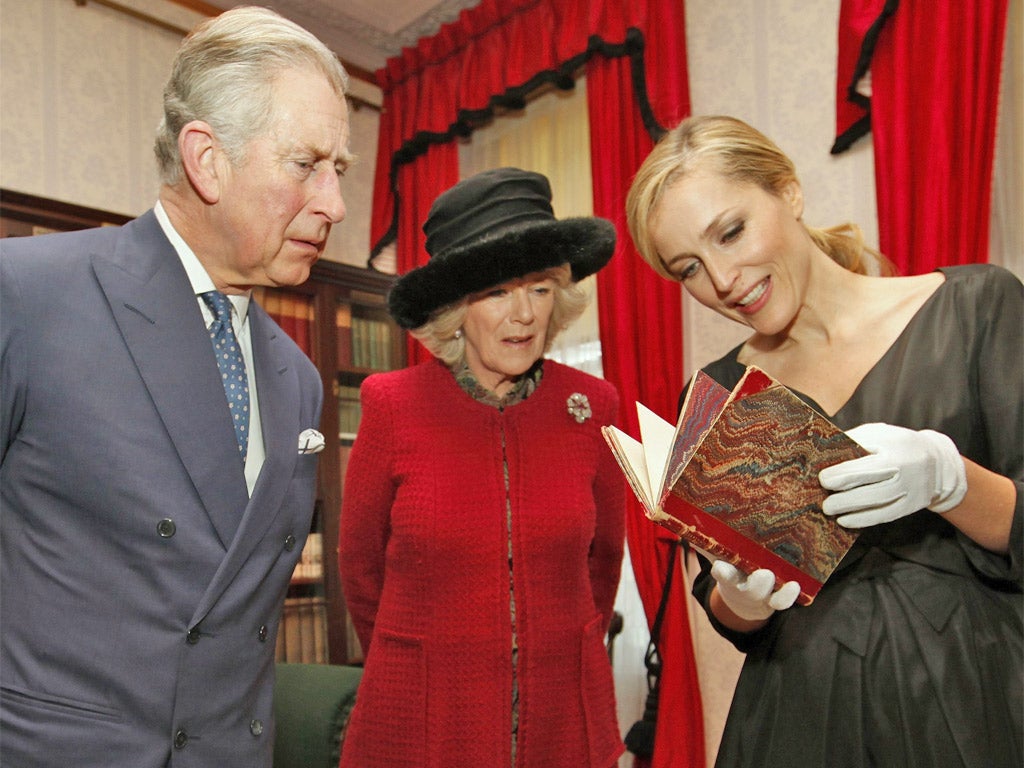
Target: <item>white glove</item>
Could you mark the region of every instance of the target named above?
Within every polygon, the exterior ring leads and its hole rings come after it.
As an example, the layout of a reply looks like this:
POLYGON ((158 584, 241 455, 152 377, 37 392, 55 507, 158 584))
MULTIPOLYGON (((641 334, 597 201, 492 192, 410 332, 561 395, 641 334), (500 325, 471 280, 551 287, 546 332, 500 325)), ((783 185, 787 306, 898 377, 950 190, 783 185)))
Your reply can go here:
POLYGON ((716 580, 720 597, 737 616, 750 621, 760 621, 768 618, 777 610, 782 610, 791 607, 800 593, 799 584, 795 581, 786 582, 778 591, 774 590, 776 579, 775 574, 769 569, 758 569, 748 576, 727 561, 718 560, 713 563, 710 573, 716 580))
POLYGON ((838 522, 845 527, 858 528, 889 522, 926 508, 939 513, 947 512, 962 502, 967 489, 966 473, 963 460, 956 446, 949 437, 931 430, 916 431, 882 423, 860 425, 846 433, 872 454, 831 466, 819 472, 819 481, 824 488, 833 491, 824 501, 823 510, 827 515, 838 516, 838 522))

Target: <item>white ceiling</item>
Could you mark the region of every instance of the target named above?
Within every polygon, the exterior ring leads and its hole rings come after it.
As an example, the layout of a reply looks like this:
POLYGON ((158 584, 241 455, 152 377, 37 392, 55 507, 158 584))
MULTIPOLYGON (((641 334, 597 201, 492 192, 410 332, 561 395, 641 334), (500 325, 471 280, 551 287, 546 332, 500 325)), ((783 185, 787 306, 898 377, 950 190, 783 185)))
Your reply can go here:
POLYGON ((322 40, 346 63, 371 73, 383 66, 388 58, 399 54, 403 47, 414 46, 421 37, 433 35, 441 25, 455 19, 462 9, 477 6, 481 0, 250 0, 243 2, 228 0, 207 0, 210 5, 224 9, 247 4, 264 4, 312 31, 322 40))

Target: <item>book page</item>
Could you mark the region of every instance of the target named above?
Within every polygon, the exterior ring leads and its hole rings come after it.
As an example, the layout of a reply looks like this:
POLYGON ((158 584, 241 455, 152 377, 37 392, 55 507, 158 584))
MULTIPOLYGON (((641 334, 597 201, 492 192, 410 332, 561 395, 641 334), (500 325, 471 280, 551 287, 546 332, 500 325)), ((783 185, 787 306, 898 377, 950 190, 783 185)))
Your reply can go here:
POLYGON ((655 509, 644 452, 642 444, 615 426, 606 426, 601 428, 604 436, 627 480, 634 493, 649 512, 655 509))
POLYGON ((666 421, 642 404, 636 403, 641 438, 652 501, 656 504, 662 495, 662 485, 666 472, 666 466, 671 452, 676 430, 675 426, 666 421))

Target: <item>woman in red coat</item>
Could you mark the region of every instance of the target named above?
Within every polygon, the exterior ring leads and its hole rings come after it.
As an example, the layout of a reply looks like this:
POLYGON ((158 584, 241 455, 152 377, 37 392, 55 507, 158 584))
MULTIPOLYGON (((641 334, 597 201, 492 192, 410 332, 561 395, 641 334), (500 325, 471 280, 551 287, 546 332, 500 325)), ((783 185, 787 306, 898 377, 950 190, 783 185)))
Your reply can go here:
POLYGON ((368 378, 362 386, 362 420, 348 468, 340 524, 339 560, 343 594, 365 653, 365 671, 343 745, 341 768, 613 767, 623 748, 616 719, 612 670, 603 644, 619 577, 624 538, 624 483, 599 429, 617 419, 618 395, 610 383, 542 358, 557 333, 582 313, 587 298, 576 282, 602 268, 614 252, 615 234, 611 223, 597 218, 554 219, 548 179, 538 174, 505 167, 466 179, 438 197, 424 226, 429 263, 402 276, 388 297, 391 314, 432 352, 435 359, 417 366, 368 378))

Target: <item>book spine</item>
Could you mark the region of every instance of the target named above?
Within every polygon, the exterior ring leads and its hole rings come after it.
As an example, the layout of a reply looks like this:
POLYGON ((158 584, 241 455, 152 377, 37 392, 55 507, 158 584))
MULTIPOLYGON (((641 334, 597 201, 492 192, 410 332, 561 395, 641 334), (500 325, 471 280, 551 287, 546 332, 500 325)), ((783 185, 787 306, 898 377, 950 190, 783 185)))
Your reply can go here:
POLYGON ((314 659, 315 663, 328 663, 328 655, 326 631, 327 611, 324 598, 317 598, 313 601, 314 621, 314 631, 313 635, 314 645, 314 659))
POLYGON ((735 565, 739 566, 733 553, 714 539, 701 531, 695 525, 687 525, 680 520, 660 510, 648 515, 651 520, 671 531, 686 541, 692 546, 711 558, 727 560, 735 565))
POLYGON ((649 515, 650 519, 675 533, 696 548, 715 558, 725 560, 747 574, 761 568, 768 568, 776 575, 776 589, 789 581, 797 581, 801 590, 796 602, 802 605, 810 605, 821 588, 822 583, 783 558, 744 537, 709 514, 673 495, 669 495, 663 501, 670 511, 659 510, 649 515))
POLYGON ((316 620, 314 608, 314 598, 302 598, 298 610, 300 641, 300 662, 305 663, 316 663, 315 636, 316 629, 315 624, 316 620))
POLYGON ((285 600, 284 613, 282 619, 284 634, 284 661, 291 663, 301 663, 301 633, 299 613, 300 598, 289 598, 285 600))
POLYGON ((354 365, 352 358, 353 351, 352 328, 352 318, 351 307, 347 304, 339 304, 336 311, 337 362, 339 367, 350 367, 354 365))
POLYGON ((285 634, 285 626, 287 619, 287 608, 284 608, 282 617, 278 627, 275 643, 275 661, 281 663, 286 661, 285 634))

